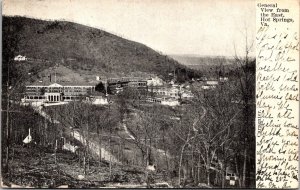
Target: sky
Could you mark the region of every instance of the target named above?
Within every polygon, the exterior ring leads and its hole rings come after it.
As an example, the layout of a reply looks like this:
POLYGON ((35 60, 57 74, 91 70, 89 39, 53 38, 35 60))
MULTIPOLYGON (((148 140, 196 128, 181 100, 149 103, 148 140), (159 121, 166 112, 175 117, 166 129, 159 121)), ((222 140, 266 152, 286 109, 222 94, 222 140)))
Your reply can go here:
POLYGON ((17 15, 46 20, 64 20, 78 23, 98 28, 115 34, 130 40, 137 41, 165 54, 186 54, 204 56, 231 56, 235 55, 234 46, 238 54, 242 56, 245 48, 245 36, 248 35, 248 43, 253 42, 255 34, 255 0, 189 0, 4 0, 3 5, 3 14, 13 16, 17 15))

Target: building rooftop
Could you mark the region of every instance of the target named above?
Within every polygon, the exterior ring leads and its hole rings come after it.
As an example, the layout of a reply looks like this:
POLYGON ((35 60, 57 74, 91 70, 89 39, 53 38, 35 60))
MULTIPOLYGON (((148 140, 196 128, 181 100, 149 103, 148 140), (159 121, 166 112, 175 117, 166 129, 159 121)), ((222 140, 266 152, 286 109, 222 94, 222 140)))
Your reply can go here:
POLYGON ((40 82, 36 82, 29 84, 26 85, 29 86, 50 86, 54 87, 65 86, 94 86, 98 83, 96 82, 72 82, 60 81, 54 82, 46 81, 42 81, 40 82))

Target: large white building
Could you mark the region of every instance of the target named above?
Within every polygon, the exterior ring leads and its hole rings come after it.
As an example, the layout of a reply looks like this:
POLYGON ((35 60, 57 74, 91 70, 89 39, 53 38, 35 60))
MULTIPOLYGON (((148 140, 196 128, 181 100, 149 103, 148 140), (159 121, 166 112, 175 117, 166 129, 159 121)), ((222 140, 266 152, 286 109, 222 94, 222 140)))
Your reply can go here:
POLYGON ((42 84, 35 84, 26 86, 26 92, 24 97, 24 101, 34 101, 53 102, 70 101, 74 100, 78 100, 88 95, 91 95, 94 91, 95 93, 95 85, 87 84, 63 84, 53 83, 48 85, 42 84))
POLYGON ((178 100, 178 99, 171 98, 161 97, 147 97, 146 100, 146 102, 157 103, 163 105, 170 106, 172 107, 180 105, 179 101, 178 100))
POLYGON ((153 77, 147 80, 147 84, 148 88, 150 86, 160 86, 164 85, 164 84, 163 80, 156 76, 157 77, 153 77))
POLYGON ((148 91, 154 94, 164 96, 178 99, 180 96, 180 89, 179 89, 175 87, 167 87, 169 86, 158 87, 150 86, 149 88, 148 86, 148 91))

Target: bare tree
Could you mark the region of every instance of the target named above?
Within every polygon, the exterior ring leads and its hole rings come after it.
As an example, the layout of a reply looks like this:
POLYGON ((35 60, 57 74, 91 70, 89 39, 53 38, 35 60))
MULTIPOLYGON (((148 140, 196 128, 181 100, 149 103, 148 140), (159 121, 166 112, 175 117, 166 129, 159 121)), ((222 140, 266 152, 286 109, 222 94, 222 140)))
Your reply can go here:
POLYGON ((255 155, 255 149, 252 147, 255 147, 255 135, 254 137, 255 125, 254 121, 255 115, 255 59, 250 57, 250 54, 252 50, 254 41, 253 40, 250 44, 248 34, 246 28, 245 37, 245 50, 243 56, 239 56, 234 45, 235 54, 234 57, 236 69, 236 78, 238 82, 237 85, 236 91, 239 96, 240 103, 242 107, 243 117, 242 129, 240 133, 240 137, 239 142, 241 142, 243 146, 243 158, 244 158, 243 162, 242 179, 241 186, 246 188, 246 180, 247 170, 250 175, 250 171, 247 167, 247 160, 252 156, 250 155, 255 155))
POLYGON ((194 146, 196 151, 202 159, 202 162, 205 167, 207 181, 207 185, 211 185, 210 175, 213 168, 217 169, 220 168, 224 184, 224 172, 226 163, 224 159, 218 158, 218 154, 223 151, 230 149, 236 135, 236 123, 240 116, 241 115, 237 105, 234 104, 234 86, 229 83, 218 85, 215 89, 208 90, 204 93, 198 89, 194 88, 193 91, 195 95, 195 99, 190 110, 195 114, 189 118, 194 120, 192 127, 195 137, 191 143, 190 141, 191 146, 194 146))

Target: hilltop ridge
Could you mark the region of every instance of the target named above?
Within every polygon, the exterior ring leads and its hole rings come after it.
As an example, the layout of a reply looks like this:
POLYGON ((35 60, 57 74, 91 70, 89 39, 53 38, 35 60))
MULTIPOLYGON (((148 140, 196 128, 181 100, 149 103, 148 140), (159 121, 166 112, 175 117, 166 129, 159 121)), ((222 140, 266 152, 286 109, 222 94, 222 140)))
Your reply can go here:
POLYGON ((185 66, 180 64, 172 58, 161 54, 142 44, 128 40, 102 30, 66 21, 47 21, 22 17, 11 17, 3 16, 3 43, 8 43, 5 39, 15 39, 16 43, 13 51, 14 56, 19 55, 23 55, 34 60, 43 60, 48 64, 34 64, 36 68, 31 68, 33 64, 23 64, 27 69, 43 70, 55 65, 60 64, 87 78, 93 77, 97 75, 104 77, 139 76, 143 76, 151 74, 156 75, 166 80, 173 78, 169 73, 173 73, 174 70, 178 72, 181 71, 188 72, 186 76, 192 78, 197 73, 193 70, 185 66))

